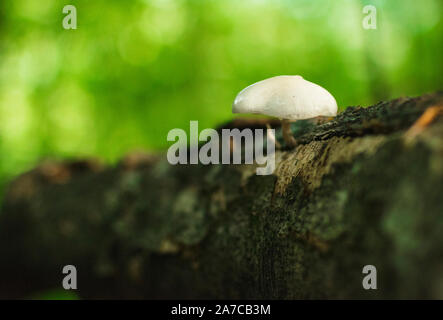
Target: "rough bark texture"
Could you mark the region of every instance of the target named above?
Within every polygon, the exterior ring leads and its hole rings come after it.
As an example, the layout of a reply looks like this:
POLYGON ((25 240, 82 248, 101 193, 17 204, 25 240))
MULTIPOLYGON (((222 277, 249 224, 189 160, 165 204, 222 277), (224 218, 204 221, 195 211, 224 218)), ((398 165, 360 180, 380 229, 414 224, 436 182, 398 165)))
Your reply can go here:
POLYGON ((116 167, 105 168, 91 161, 43 164, 12 182, 5 197, 0 220, 0 296, 9 298, 22 297, 34 291, 61 287, 63 265, 71 264, 77 266, 79 295, 84 298, 274 298, 281 299, 316 298, 443 298, 443 120, 441 115, 418 131, 407 131, 426 109, 443 103, 443 92, 415 98, 402 98, 365 108, 350 107, 333 120, 322 124, 300 121, 294 125, 295 136, 301 144, 294 150, 277 151, 277 167, 273 175, 257 176, 252 165, 169 165, 165 156, 130 155, 116 167), (362 290, 363 265, 376 265, 379 290, 362 290))

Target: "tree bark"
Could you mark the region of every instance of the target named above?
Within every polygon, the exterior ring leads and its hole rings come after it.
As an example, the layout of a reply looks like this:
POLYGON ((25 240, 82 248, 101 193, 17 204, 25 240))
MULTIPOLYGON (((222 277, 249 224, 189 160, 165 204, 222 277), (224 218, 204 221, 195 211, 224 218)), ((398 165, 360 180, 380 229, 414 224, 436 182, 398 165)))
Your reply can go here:
MULTIPOLYGON (((328 122, 297 121, 292 128, 299 145, 294 149, 276 151, 276 170, 270 176, 256 176, 254 165, 169 165, 165 155, 130 155, 114 167, 104 167, 93 161, 47 162, 16 178, 7 189, 0 218, 0 297, 23 298, 33 292, 61 287, 63 265, 75 265, 78 273, 78 292, 81 298, 213 298, 292 299, 315 298, 443 298, 443 117, 437 113, 412 126, 425 111, 443 105, 443 91, 415 98, 402 98, 365 108, 350 107, 328 122), (377 270, 377 290, 364 290, 362 285, 364 265, 374 265, 377 270)), ((276 137, 282 142, 279 130, 276 137)))

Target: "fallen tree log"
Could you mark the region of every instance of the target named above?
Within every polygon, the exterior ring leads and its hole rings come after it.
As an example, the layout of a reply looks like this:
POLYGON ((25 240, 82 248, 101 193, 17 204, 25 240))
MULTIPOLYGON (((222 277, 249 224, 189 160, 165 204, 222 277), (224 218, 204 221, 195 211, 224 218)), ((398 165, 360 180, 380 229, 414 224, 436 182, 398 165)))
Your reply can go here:
POLYGON ((169 165, 165 155, 131 155, 114 167, 104 167, 93 161, 53 162, 44 164, 14 179, 6 193, 0 218, 0 297, 22 298, 36 291, 61 287, 63 265, 77 266, 79 295, 83 298, 243 298, 261 299, 340 298, 443 298, 443 118, 439 112, 443 101, 443 92, 414 98, 402 98, 365 108, 350 107, 329 122, 317 124, 301 121, 295 124, 295 134, 300 144, 295 150, 281 150, 276 152, 276 170, 270 176, 257 176, 253 165, 169 165), (377 269, 377 290, 364 290, 362 285, 364 265, 374 265, 377 269))

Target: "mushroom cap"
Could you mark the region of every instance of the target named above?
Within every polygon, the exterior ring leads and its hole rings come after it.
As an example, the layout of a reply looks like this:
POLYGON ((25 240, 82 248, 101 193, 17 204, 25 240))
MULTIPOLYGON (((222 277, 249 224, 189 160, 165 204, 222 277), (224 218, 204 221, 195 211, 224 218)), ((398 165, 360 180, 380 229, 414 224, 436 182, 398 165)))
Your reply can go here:
POLYGON ((319 116, 336 116, 337 112, 337 104, 335 99, 327 90, 316 84, 308 81, 299 76, 282 75, 266 79, 255 83, 242 90, 235 98, 232 108, 232 113, 247 113, 260 114, 277 117, 281 119, 292 120, 307 119, 319 116))

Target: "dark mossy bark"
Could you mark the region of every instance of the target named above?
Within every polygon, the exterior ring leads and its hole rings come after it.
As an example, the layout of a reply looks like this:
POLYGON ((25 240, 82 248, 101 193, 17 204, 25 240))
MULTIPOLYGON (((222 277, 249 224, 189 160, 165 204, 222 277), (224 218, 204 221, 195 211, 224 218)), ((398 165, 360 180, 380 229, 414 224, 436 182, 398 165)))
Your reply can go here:
POLYGON ((443 93, 439 92, 415 98, 402 98, 365 108, 351 107, 331 121, 321 124, 304 121, 297 122, 293 128, 300 145, 294 150, 281 150, 276 153, 277 166, 273 175, 257 176, 252 165, 169 165, 165 155, 130 155, 116 167, 108 168, 89 160, 64 163, 48 162, 19 177, 9 185, 0 219, 0 296, 5 297, 24 297, 33 292, 61 287, 63 265, 71 264, 77 266, 79 295, 84 298, 263 298, 293 299, 306 298, 443 298, 443 116, 439 116, 413 135, 408 130, 426 109, 443 104, 443 93), (362 286, 364 265, 376 265, 378 278, 378 290, 364 290, 362 286))

